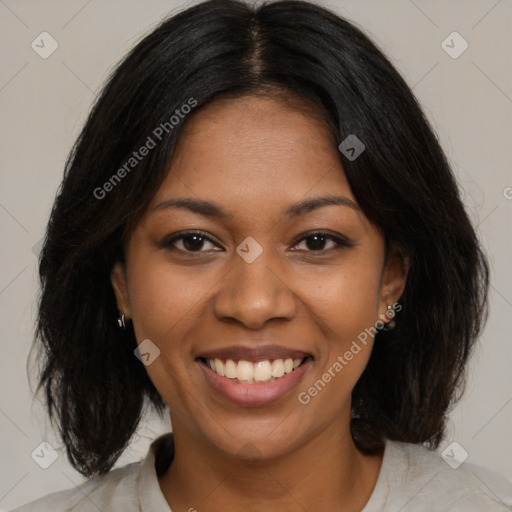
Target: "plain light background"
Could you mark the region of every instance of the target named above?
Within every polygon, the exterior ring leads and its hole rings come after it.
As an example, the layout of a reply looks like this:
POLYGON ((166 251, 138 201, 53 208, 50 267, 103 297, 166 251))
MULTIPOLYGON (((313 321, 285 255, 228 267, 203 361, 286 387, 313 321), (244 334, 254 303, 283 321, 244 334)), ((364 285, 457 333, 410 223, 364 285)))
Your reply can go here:
MULTIPOLYGON (((1 149, 0 168, 0 323, 2 327, 2 356, 0 360, 0 510, 7 510, 45 494, 79 484, 84 480, 69 464, 59 441, 49 428, 42 407, 32 400, 25 367, 32 339, 38 283, 36 255, 62 174, 64 161, 102 84, 119 59, 164 17, 196 2, 124 0, 45 0, 0 0, 1 67, 0 72, 1 149), (40 468, 30 456, 43 441, 58 450, 59 458, 47 469, 40 468), (56 51, 44 60, 30 46, 42 32, 47 32, 59 43, 56 51)), ((449 433, 439 452, 455 441, 469 453, 468 462, 479 464, 512 478, 512 375, 512 324, 512 245, 510 241, 512 218, 512 43, 511 39, 512 5, 511 0, 342 0, 321 2, 362 27, 398 68, 422 104, 439 137, 457 175, 468 211, 488 252, 492 266, 491 309, 489 321, 470 366, 466 394, 450 416, 449 433), (444 40, 457 51, 464 42, 452 34, 455 30, 470 46, 457 58, 452 58, 441 46, 444 40)), ((135 441, 116 466, 142 458, 153 438, 171 427, 149 415, 135 441)))

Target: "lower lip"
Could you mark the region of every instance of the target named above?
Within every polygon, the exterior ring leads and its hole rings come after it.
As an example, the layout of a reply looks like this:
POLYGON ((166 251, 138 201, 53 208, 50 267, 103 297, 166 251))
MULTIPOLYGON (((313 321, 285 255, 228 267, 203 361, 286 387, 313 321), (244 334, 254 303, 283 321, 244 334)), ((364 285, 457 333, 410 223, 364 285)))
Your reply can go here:
POLYGON ((303 364, 293 371, 279 378, 272 382, 264 383, 244 384, 240 383, 233 379, 229 379, 221 376, 212 370, 201 360, 197 361, 208 383, 214 389, 227 400, 236 405, 252 407, 262 406, 270 404, 279 400, 291 392, 298 384, 301 379, 312 363, 312 359, 307 359, 303 364))

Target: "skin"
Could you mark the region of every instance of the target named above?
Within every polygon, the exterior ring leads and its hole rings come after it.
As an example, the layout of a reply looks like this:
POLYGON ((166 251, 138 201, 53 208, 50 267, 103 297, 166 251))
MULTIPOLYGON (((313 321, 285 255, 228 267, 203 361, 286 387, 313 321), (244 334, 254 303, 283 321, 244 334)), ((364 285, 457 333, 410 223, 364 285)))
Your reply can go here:
POLYGON ((393 246, 385 266, 384 238, 358 207, 348 183, 329 130, 319 118, 289 102, 267 97, 250 96, 214 102, 189 117, 180 138, 171 169, 128 242, 125 265, 116 263, 111 277, 119 308, 132 320, 138 342, 149 338, 162 353, 145 369, 171 410, 176 452, 174 461, 158 483, 173 511, 279 510, 296 512, 327 510, 361 511, 375 487, 383 455, 367 456, 358 451, 350 435, 351 391, 364 369, 373 345, 373 339, 305 406, 298 401, 298 393, 309 388, 345 353, 360 333, 384 317, 388 305, 397 302, 405 286, 407 265, 393 246), (273 404, 257 407, 240 407, 227 402, 209 386, 195 359, 202 351, 243 343, 252 344, 273 343, 311 353, 315 360, 293 392, 273 404), (176 206, 154 210, 156 205, 173 198, 193 198, 214 202, 233 215, 221 221, 176 206), (356 206, 326 205, 289 220, 283 210, 306 199, 334 195, 349 198, 356 206), (263 247, 263 254, 249 264, 236 253, 236 247, 249 235, 263 247), (166 246, 162 243, 172 235, 189 229, 203 231, 209 239, 195 245, 182 239, 166 246), (323 244, 303 235, 318 229, 347 238, 353 246, 344 247, 327 238, 323 244))

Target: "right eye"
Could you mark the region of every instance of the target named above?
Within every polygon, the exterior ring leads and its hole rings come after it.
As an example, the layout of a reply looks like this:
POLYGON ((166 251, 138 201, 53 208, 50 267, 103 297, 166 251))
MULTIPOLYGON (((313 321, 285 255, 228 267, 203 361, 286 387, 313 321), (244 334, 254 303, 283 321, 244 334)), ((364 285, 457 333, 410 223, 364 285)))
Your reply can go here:
MULTIPOLYGON (((205 243, 210 244, 215 247, 220 247, 207 237, 205 233, 200 231, 187 231, 171 236, 171 238, 167 238, 162 245, 172 250, 176 250, 187 253, 194 253, 209 252, 213 248, 203 250, 205 243)), ((212 250, 218 250, 217 248, 212 250)))

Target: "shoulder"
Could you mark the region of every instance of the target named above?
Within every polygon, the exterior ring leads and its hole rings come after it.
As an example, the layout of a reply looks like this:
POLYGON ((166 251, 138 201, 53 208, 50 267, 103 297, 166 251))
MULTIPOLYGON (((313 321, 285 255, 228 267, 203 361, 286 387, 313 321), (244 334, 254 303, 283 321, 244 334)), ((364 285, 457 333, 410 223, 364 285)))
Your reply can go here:
POLYGON ((104 475, 93 478, 74 488, 52 493, 20 507, 10 512, 89 512, 93 510, 99 510, 103 512, 140 512, 140 510, 162 511, 171 512, 159 487, 158 474, 164 473, 174 457, 174 442, 172 433, 166 433, 152 441, 145 459, 115 469, 104 475))
POLYGON ((49 494, 16 509, 10 512, 84 512, 92 510, 100 510, 104 512, 132 512, 139 511, 138 489, 137 485, 142 463, 138 462, 115 469, 104 475, 93 478, 78 486, 49 494))
POLYGON ((503 476, 467 462, 452 467, 438 454, 420 445, 387 440, 382 469, 382 485, 387 487, 388 501, 404 512, 408 511, 439 510, 454 512, 470 511, 503 512, 512 510, 512 483, 503 476))

